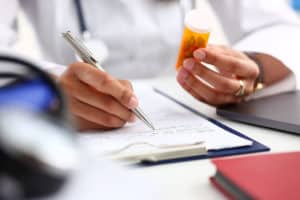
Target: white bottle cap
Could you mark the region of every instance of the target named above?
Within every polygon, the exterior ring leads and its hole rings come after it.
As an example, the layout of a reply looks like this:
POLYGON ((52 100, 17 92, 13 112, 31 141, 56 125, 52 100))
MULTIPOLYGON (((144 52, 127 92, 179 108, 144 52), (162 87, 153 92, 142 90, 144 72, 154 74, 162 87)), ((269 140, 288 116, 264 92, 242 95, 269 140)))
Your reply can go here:
POLYGON ((210 28, 207 26, 202 23, 204 22, 200 22, 203 20, 203 14, 202 14, 200 9, 195 9, 188 12, 185 17, 185 26, 191 30, 192 31, 199 33, 206 33, 210 32, 210 28))

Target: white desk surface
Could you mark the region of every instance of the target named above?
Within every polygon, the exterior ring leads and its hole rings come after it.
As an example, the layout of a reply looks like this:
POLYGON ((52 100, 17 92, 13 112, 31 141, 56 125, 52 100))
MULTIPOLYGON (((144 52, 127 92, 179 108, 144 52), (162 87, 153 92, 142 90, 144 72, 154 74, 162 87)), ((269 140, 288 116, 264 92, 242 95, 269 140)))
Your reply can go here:
MULTIPOLYGON (((199 161, 180 162, 178 163, 162 165, 150 167, 145 167, 136 169, 137 172, 155 179, 159 183, 164 199, 180 200, 185 199, 192 200, 207 199, 205 200, 214 199, 223 199, 225 198, 209 183, 209 177, 215 174, 215 169, 209 160, 197 160, 199 161)), ((154 80, 142 81, 143 82, 147 82, 154 85, 159 85, 165 89, 168 93, 190 106, 210 117, 216 118, 223 123, 264 144, 271 148, 271 152, 279 152, 300 150, 300 136, 280 132, 268 129, 252 126, 230 121, 216 116, 215 109, 199 102, 194 99, 181 89, 179 85, 175 82, 174 78, 169 78, 165 77, 154 80)))
MULTIPOLYGON (((73 181, 60 194, 46 200, 75 200, 114 199, 132 199, 191 200, 196 200, 203 199, 207 200, 220 199, 225 199, 223 195, 216 190, 209 182, 209 177, 214 175, 215 169, 209 160, 200 160, 183 162, 145 167, 136 167, 130 170, 121 168, 121 173, 113 169, 119 165, 104 166, 109 163, 101 163, 102 161, 97 158, 93 158, 91 163, 90 160, 82 162, 83 166, 78 173, 73 175, 73 181), (157 190, 159 196, 157 197, 157 190)), ((226 125, 233 128, 250 137, 266 145, 271 148, 271 152, 300 151, 300 136, 285 133, 229 121, 216 116, 215 109, 211 107, 199 102, 186 93, 175 81, 175 73, 171 76, 149 80, 136 81, 137 85, 140 82, 150 84, 154 86, 160 85, 161 88, 177 99, 210 117, 217 119, 226 125)))

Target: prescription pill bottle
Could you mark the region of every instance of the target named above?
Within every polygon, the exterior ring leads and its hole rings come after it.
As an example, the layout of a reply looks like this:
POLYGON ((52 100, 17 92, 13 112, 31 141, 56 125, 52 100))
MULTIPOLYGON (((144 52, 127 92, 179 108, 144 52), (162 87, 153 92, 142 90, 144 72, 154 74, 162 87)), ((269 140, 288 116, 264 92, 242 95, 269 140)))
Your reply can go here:
POLYGON ((195 9, 188 12, 185 17, 184 28, 183 32, 177 60, 176 64, 176 68, 177 70, 182 66, 184 59, 193 57, 193 53, 196 49, 201 48, 203 48, 207 46, 208 40, 210 35, 210 31, 208 27, 204 27, 201 23, 201 17, 204 15, 201 15, 201 11, 199 9, 195 9))

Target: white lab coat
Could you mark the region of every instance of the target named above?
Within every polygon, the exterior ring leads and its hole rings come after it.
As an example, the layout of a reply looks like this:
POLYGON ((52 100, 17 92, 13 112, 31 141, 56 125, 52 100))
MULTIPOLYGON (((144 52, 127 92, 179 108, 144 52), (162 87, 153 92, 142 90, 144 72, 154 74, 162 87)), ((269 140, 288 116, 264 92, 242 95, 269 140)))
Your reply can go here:
MULTIPOLYGON (((93 38, 103 41, 109 51, 109 58, 102 64, 108 72, 120 78, 135 78, 149 77, 160 74, 163 70, 174 66, 182 28, 182 9, 179 4, 179 0, 160 1, 156 0, 132 0, 128 1, 122 0, 82 0, 83 9, 89 30, 93 38)), ((209 0, 219 18, 229 41, 239 49, 246 50, 260 51, 271 54, 280 59, 300 78, 300 62, 296 55, 300 50, 300 32, 299 19, 289 6, 287 0, 275 0, 271 1, 255 0, 209 0)), ((77 15, 75 10, 73 0, 52 0, 47 2, 38 0, 0 0, 0 46, 11 47, 17 40, 17 27, 15 22, 18 9, 23 8, 33 25, 38 36, 45 60, 66 65, 74 61, 75 57, 69 46, 60 36, 61 32, 69 30, 80 36, 77 15)), ((281 88, 271 91, 271 93, 295 89, 295 81, 290 77, 289 85, 281 84, 281 88)), ((186 9, 190 9, 191 0, 183 0, 186 9)))
MULTIPOLYGON (((120 78, 152 77, 168 66, 174 66, 177 48, 181 32, 182 22, 181 6, 174 0, 161 2, 154 0, 114 0, 110 1, 104 0, 82 0, 83 8, 87 25, 92 37, 103 41, 109 51, 109 57, 103 64, 104 68, 110 73, 120 78)), ((38 0, 0 0, 1 6, 2 19, 5 24, 1 23, 5 32, 6 36, 1 43, 5 45, 10 44, 16 40, 16 28, 13 24, 18 8, 23 8, 30 20, 33 24, 41 46, 43 54, 46 60, 57 63, 66 65, 74 62, 75 57, 72 51, 68 45, 61 37, 61 33, 70 30, 76 35, 80 35, 77 14, 73 0, 53 0, 45 2, 38 0)))

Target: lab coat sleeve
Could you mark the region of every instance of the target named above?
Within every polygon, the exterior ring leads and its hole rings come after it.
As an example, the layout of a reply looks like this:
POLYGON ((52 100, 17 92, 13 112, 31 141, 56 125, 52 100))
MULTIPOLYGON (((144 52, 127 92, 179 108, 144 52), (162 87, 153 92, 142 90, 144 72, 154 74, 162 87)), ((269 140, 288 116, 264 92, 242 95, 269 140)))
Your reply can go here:
POLYGON ((300 21, 298 16, 289 6, 288 1, 284 0, 263 1, 261 0, 227 0, 225 1, 211 0, 211 4, 219 18, 226 34, 230 42, 236 49, 244 51, 252 51, 265 53, 274 56, 280 60, 293 71, 293 74, 285 79, 269 87, 257 92, 249 98, 257 98, 280 93, 290 91, 296 89, 297 82, 300 78, 300 60, 298 59, 300 50, 300 21))
POLYGON ((69 67, 65 65, 64 65, 51 62, 45 61, 40 61, 41 65, 42 66, 44 70, 48 71, 49 73, 58 77, 62 75, 66 70, 69 67))
POLYGON ((243 50, 266 53, 275 57, 283 62, 288 68, 292 70, 293 74, 286 78, 254 94, 251 98, 257 98, 276 94, 295 90, 299 86, 300 76, 300 62, 299 58, 300 46, 300 26, 284 25, 279 25, 260 30, 250 35, 239 42, 235 46, 238 50, 243 50))
MULTIPOLYGON (((27 58, 31 60, 36 60, 32 58, 28 58, 28 56, 23 55, 23 53, 18 50, 17 46, 19 41, 18 40, 18 24, 17 20, 20 7, 20 2, 17 0, 0 0, 0 11, 1 15, 0 20, 0 52, 4 53, 11 54, 18 56, 21 58, 27 58)), ((46 62, 41 60, 37 62, 42 68, 48 71, 52 74, 59 75, 64 71, 66 67, 58 64, 46 62)))
POLYGON ((16 0, 0 0, 0 11, 1 15, 0 20, 0 46, 2 49, 5 48, 10 48, 14 47, 17 42, 17 13, 19 5, 18 1, 16 0))

